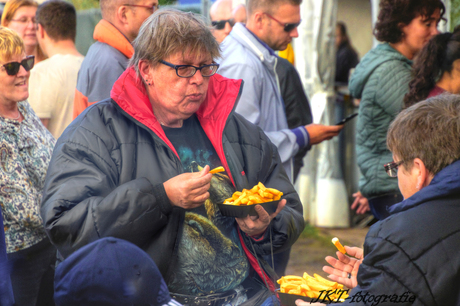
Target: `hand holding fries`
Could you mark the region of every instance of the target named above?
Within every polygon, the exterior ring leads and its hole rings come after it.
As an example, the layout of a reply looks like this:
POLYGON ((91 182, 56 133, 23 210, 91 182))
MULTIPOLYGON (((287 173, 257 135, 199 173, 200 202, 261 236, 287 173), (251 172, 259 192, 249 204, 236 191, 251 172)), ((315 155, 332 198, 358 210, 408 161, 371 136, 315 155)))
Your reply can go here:
POLYGON ((185 209, 191 209, 202 205, 207 198, 209 198, 209 191, 212 175, 209 171, 210 167, 206 165, 200 172, 184 173, 176 176, 163 183, 167 195, 172 205, 181 207, 185 209))
POLYGON ((250 236, 255 236, 264 233, 266 229, 270 223, 278 214, 284 207, 287 203, 285 198, 278 203, 277 209, 274 213, 269 215, 265 209, 262 206, 258 205, 255 206, 255 209, 258 215, 259 216, 248 216, 244 218, 235 218, 241 230, 250 236))
POLYGON ((324 266, 323 271, 329 274, 328 278, 334 281, 342 284, 351 289, 357 286, 357 275, 359 267, 363 259, 363 251, 361 248, 344 246, 346 253, 351 256, 345 255, 338 251, 336 253, 337 259, 331 256, 327 256, 325 260, 332 266, 324 266), (350 272, 350 278, 347 277, 350 272))

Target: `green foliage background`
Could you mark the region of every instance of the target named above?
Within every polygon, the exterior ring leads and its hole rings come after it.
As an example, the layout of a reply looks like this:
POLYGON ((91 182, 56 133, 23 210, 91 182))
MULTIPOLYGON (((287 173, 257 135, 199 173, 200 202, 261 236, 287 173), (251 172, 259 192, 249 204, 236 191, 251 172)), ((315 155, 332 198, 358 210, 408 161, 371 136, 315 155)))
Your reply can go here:
POLYGON ((451 7, 451 31, 456 25, 460 25, 460 0, 452 0, 451 7))

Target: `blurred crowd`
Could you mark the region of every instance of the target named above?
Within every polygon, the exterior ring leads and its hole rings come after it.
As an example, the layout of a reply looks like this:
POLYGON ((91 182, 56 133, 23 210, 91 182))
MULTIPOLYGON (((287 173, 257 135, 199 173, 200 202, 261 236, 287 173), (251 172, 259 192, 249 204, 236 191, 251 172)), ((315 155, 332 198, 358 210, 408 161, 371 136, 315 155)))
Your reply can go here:
MULTIPOLYGON (((203 16, 168 8, 159 10, 157 0, 99 0, 102 18, 93 31, 94 43, 83 57, 75 46, 77 23, 75 6, 65 0, 48 0, 39 5, 35 0, 8 0, 2 11, 0 32, 0 200, 2 225, 0 232, 0 305, 163 305, 264 306, 279 305, 276 279, 285 274, 292 246, 305 227, 302 204, 293 185, 311 147, 339 136, 345 124, 326 125, 313 123, 310 105, 295 65, 294 41, 301 23, 300 6, 303 0, 252 0, 236 6, 232 0, 216 0, 210 8, 210 25, 203 16), (255 204, 254 215, 230 215, 220 208, 224 200, 256 185, 281 191, 283 195, 274 212, 255 204)), ((381 0, 373 34, 380 43, 359 60, 344 21, 337 22, 335 34, 335 88, 346 88, 359 105, 356 129, 356 154, 361 177, 351 208, 358 214, 371 214, 375 220, 365 240, 364 249, 346 245, 346 253, 326 257, 329 278, 348 287, 350 298, 344 304, 368 305, 352 298, 356 294, 374 297, 372 302, 393 306, 396 297, 409 293, 413 297, 399 305, 455 305, 459 304, 460 264, 456 256, 460 230, 458 223, 460 175, 460 29, 440 34, 438 24, 446 20, 444 3, 439 0, 381 0)), ((343 94, 337 93, 338 122, 344 117, 343 94)), ((309 305, 299 299, 295 305, 309 305)))

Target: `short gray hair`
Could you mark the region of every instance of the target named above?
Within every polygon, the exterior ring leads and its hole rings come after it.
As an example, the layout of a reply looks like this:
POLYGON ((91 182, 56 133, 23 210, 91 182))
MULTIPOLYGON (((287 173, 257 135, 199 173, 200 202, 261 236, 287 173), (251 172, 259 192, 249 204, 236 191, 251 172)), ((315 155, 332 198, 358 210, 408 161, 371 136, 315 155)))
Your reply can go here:
POLYGON ((415 104, 399 113, 389 128, 387 138, 387 145, 390 151, 403 161, 406 170, 410 170, 413 165, 413 159, 418 158, 423 161, 427 170, 434 175, 455 161, 460 159, 460 95, 447 94, 443 94, 415 104))
POLYGON ((218 44, 202 17, 191 12, 184 12, 171 8, 158 10, 144 22, 140 29, 139 34, 133 43, 135 52, 130 61, 130 66, 134 66, 135 71, 139 75, 138 65, 141 60, 146 60, 153 66, 157 65, 159 61, 172 55, 178 52, 196 54, 200 54, 204 52, 210 54, 213 60, 220 57, 220 49, 218 44))

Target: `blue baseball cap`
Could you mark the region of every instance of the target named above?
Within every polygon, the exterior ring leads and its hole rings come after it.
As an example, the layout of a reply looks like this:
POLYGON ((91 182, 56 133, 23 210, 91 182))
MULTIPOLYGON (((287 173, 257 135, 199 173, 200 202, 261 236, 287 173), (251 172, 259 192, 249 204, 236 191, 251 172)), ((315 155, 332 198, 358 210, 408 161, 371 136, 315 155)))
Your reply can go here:
POLYGON ((165 282, 155 263, 146 252, 130 242, 112 237, 100 239, 85 246, 75 252, 61 263, 56 269, 55 278, 55 302, 57 306, 98 306, 111 305, 115 306, 140 305, 151 305, 155 306, 170 305, 180 305, 171 298, 165 282))

